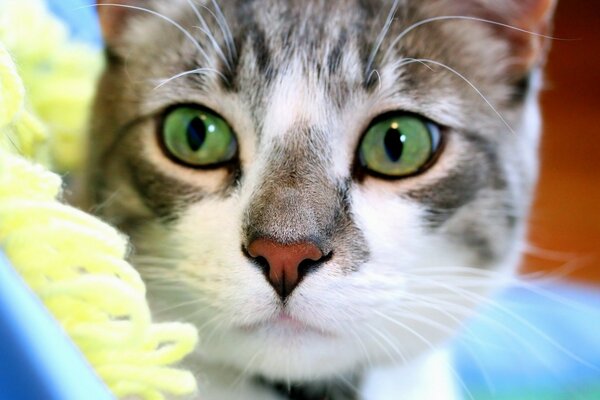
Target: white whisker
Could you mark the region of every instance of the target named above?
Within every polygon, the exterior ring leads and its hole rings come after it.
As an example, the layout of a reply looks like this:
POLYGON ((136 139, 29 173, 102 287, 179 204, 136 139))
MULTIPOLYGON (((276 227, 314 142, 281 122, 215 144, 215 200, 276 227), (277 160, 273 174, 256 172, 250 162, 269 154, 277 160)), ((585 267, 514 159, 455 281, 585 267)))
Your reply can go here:
MULTIPOLYGON (((450 336, 456 333, 453 329, 450 329, 444 325, 429 318, 425 318, 410 312, 400 314, 401 317, 411 319, 423 323, 439 330, 449 335, 450 336)), ((474 360, 482 374, 485 382, 489 390, 493 393, 495 392, 495 387, 492 382, 488 372, 484 367, 480 358, 473 349, 467 347, 467 351, 474 360)), ((425 304, 428 306, 443 314, 452 320, 464 331, 466 325, 464 320, 460 320, 450 313, 449 313, 441 307, 425 304)), ((473 343, 479 345, 488 345, 488 343, 484 342, 467 331, 460 336, 470 343, 473 343)))
POLYGON ((221 49, 219 44, 214 36, 204 18, 201 14, 193 1, 194 0, 187 0, 188 5, 189 4, 201 25, 200 27, 195 27, 205 34, 211 43, 214 49, 225 65, 231 71, 231 66, 228 59, 225 56, 221 49))
MULTIPOLYGON (((413 329, 409 326, 400 322, 395 319, 391 318, 378 310, 374 310, 374 313, 394 324, 400 327, 404 330, 410 333, 416 337, 420 340, 433 351, 437 350, 436 349, 432 342, 428 340, 422 335, 413 329)), ((474 400, 474 398, 468 387, 460 376, 456 371, 454 367, 448 363, 447 367, 459 383, 470 399, 474 400)))
POLYGON ((375 75, 377 76, 378 84, 378 89, 380 92, 382 85, 381 76, 377 69, 373 69, 369 74, 367 78, 367 82, 370 82, 373 76, 375 75))
POLYGON ((435 65, 443 68, 451 72, 461 79, 471 87, 484 101, 498 117, 512 134, 516 134, 514 130, 502 115, 496 108, 487 98, 469 79, 459 72, 453 68, 443 63, 434 60, 421 58, 419 59, 407 59, 401 60, 402 66, 414 63, 422 64, 427 63, 435 65))
POLYGON ((367 76, 367 81, 370 81, 372 74, 372 66, 379 50, 392 24, 399 5, 399 0, 395 0, 391 8, 385 23, 381 31, 377 37, 373 48, 369 56, 366 66, 365 72, 365 76, 367 76))
POLYGON ((218 75, 226 82, 226 77, 220 72, 212 68, 198 68, 196 69, 190 70, 179 73, 173 76, 162 81, 161 83, 154 87, 154 91, 160 88, 174 80, 184 76, 195 74, 202 75, 212 72, 218 75))
POLYGON ((245 366, 243 370, 239 373, 237 378, 236 379, 232 384, 232 386, 240 386, 244 378, 250 376, 250 369, 253 367, 254 363, 259 355, 264 354, 268 348, 269 347, 265 347, 263 348, 259 348, 252 356, 248 361, 245 366))
POLYGON ((434 350, 435 346, 423 336, 407 325, 402 323, 397 320, 390 317, 378 310, 373 310, 374 314, 378 315, 382 318, 396 325, 409 332, 415 336, 422 341, 432 349, 434 350))
MULTIPOLYGON (((585 360, 568 349, 521 316, 492 300, 485 297, 464 289, 429 279, 429 283, 445 289, 456 294, 461 296, 466 299, 469 298, 478 303, 487 305, 499 311, 518 322, 555 348, 560 352, 583 365, 596 371, 600 371, 600 367, 585 360)), ((427 279, 421 277, 422 281, 427 279)))
POLYGON ((574 258, 579 257, 579 255, 575 253, 561 251, 551 250, 542 248, 532 243, 526 243, 525 245, 524 252, 530 255, 544 259, 559 261, 568 261, 574 258))
POLYGON ((554 275, 550 275, 551 279, 546 278, 547 273, 543 273, 541 278, 532 279, 528 276, 520 277, 515 277, 494 271, 485 270, 477 268, 463 267, 428 267, 407 271, 407 274, 413 277, 428 276, 434 275, 438 278, 443 278, 448 281, 454 280, 458 286, 465 288, 472 286, 478 288, 504 289, 508 287, 518 287, 557 303, 578 310, 588 307, 586 304, 569 299, 552 292, 543 286, 554 281, 554 275))
POLYGON ((200 53, 206 61, 212 64, 212 60, 205 51, 195 38, 184 27, 172 19, 164 15, 153 10, 141 7, 129 5, 112 3, 102 3, 93 5, 78 7, 82 8, 104 6, 108 6, 119 7, 137 10, 148 13, 160 18, 165 21, 169 23, 177 29, 182 33, 192 42, 194 46, 200 53))
POLYGON ((208 37, 210 41, 218 55, 221 59, 228 70, 231 71, 231 66, 229 61, 226 57, 221 48, 220 48, 218 43, 208 28, 209 27, 194 26, 194 27, 206 36, 208 37))
POLYGON ((456 370, 450 363, 448 360, 446 363, 449 370, 452 374, 463 390, 463 392, 467 394, 467 395, 471 400, 475 400, 475 398, 472 393, 468 386, 457 371, 456 370))
POLYGON ((350 381, 344 376, 341 374, 334 374, 334 376, 342 382, 353 392, 354 392, 356 398, 360 398, 361 392, 359 388, 350 381))
MULTIPOLYGON (((452 312, 463 317, 464 319, 474 317, 473 308, 464 306, 451 301, 444 300, 440 298, 426 298, 418 304, 421 307, 430 307, 439 312, 440 307, 452 308, 452 312)), ((525 348, 529 353, 535 355, 540 359, 535 348, 528 342, 524 338, 520 336, 513 330, 490 317, 484 314, 481 314, 477 316, 482 322, 496 329, 498 329, 525 348)), ((489 347, 490 343, 482 343, 489 347)), ((481 342, 479 339, 477 342, 481 342)))
POLYGON ((453 16, 440 16, 424 19, 411 25, 405 29, 392 41, 383 57, 383 63, 388 59, 390 53, 400 40, 401 40, 411 31, 421 26, 432 22, 448 20, 465 20, 485 23, 502 27, 527 34, 542 38, 557 40, 561 40, 560 39, 520 28, 496 21, 476 17, 459 15, 453 16))
POLYGON ((171 312, 178 309, 185 307, 201 304, 203 303, 203 299, 194 299, 192 300, 175 304, 168 307, 161 308, 154 310, 153 311, 154 314, 158 315, 163 314, 167 312, 171 312))
POLYGON ((234 41, 232 32, 222 11, 216 0, 211 0, 214 8, 215 8, 216 16, 209 10, 216 20, 223 34, 228 51, 229 55, 229 58, 232 63, 237 57, 237 52, 234 41))
MULTIPOLYGON (((429 318, 426 318, 412 312, 408 309, 403 309, 401 314, 397 309, 392 311, 393 316, 397 316, 414 320, 423 323, 439 330, 444 333, 449 335, 453 335, 456 331, 456 329, 448 328, 448 327, 429 318)), ((461 328, 465 327, 465 322, 461 321, 455 316, 451 314, 442 308, 437 308, 431 307, 432 308, 448 317, 454 322, 461 328)), ((425 301, 416 304, 429 306, 432 306, 425 301)))
POLYGON ((102 210, 106 210, 110 206, 116 203, 121 192, 120 188, 110 192, 106 190, 103 194, 103 200, 93 205, 88 211, 92 214, 100 214, 102 210))
MULTIPOLYGON (((365 323, 364 325, 373 333, 383 340, 400 358, 402 360, 403 364, 407 364, 407 360, 405 355, 402 352, 390 338, 382 332, 376 328, 369 324, 365 323)), ((376 341, 387 355, 390 361, 394 361, 396 358, 389 352, 388 347, 381 345, 381 343, 376 340, 376 341)))
POLYGON ((350 326, 349 326, 347 330, 356 340, 366 358, 367 363, 372 370, 374 367, 374 365, 372 360, 370 356, 370 352, 367 349, 364 343, 364 342, 360 336, 356 331, 354 327, 350 326))

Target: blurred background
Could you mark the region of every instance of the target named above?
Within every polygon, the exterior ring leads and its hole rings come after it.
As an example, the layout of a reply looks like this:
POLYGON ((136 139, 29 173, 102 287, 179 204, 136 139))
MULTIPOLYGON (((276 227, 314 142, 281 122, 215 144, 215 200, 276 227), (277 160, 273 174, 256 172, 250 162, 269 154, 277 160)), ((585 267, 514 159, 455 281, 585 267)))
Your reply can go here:
MULTIPOLYGON (((557 278, 557 281, 538 286, 516 284, 492 300, 490 307, 483 307, 481 317, 472 322, 454 343, 456 375, 461 382, 467 399, 486 400, 600 400, 600 77, 600 0, 559 0, 555 21, 554 37, 565 39, 553 41, 546 72, 546 85, 541 97, 544 119, 544 133, 541 148, 542 167, 536 200, 530 217, 529 252, 522 265, 522 273, 529 276, 557 278)), ((80 7, 92 0, 47 0, 51 9, 69 22, 73 38, 98 45, 100 40, 93 9, 80 7)))
POLYGON ((544 127, 541 155, 542 167, 536 200, 530 222, 530 243, 542 251, 538 256, 528 255, 523 265, 523 273, 545 271, 558 274, 567 273, 569 279, 600 286, 600 0, 559 0, 555 21, 554 37, 572 40, 553 40, 546 73, 546 84, 542 96, 544 127))
POLYGON ((499 296, 501 307, 492 306, 466 330, 456 346, 455 359, 460 373, 465 383, 465 397, 477 400, 513 399, 526 400, 600 400, 600 0, 558 0, 553 36, 563 40, 553 40, 545 75, 545 85, 541 98, 544 126, 540 151, 541 161, 540 179, 529 225, 529 249, 521 267, 521 274, 535 278, 550 278, 541 288, 529 286, 512 288, 499 296), (469 334, 486 342, 476 343, 468 339, 469 334), (495 326, 489 320, 502 323, 495 326))

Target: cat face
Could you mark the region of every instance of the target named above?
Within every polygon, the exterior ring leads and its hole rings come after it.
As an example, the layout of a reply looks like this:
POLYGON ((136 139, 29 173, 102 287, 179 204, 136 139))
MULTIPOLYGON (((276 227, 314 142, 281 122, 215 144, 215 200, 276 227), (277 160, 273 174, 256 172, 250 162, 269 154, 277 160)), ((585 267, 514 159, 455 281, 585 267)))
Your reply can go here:
POLYGON ((485 1, 287 1, 265 0, 197 3, 180 0, 171 2, 128 1, 126 7, 100 6, 108 47, 108 66, 100 84, 93 119, 88 190, 100 213, 132 236, 132 259, 146 281, 155 317, 193 321, 201 331, 201 359, 277 379, 319 379, 377 364, 406 362, 438 344, 455 330, 505 274, 510 274, 517 265, 537 162, 538 118, 536 102, 537 68, 541 59, 540 38, 497 23, 543 33, 551 1, 493 3, 485 1))

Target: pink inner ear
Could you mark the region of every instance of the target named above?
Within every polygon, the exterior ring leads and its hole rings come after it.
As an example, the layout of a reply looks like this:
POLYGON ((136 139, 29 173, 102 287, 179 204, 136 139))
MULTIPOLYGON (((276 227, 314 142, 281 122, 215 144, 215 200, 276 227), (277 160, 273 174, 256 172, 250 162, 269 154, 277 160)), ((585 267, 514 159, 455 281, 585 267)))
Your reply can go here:
MULTIPOLYGON (((455 10, 465 15, 474 16, 499 22, 527 31, 542 35, 549 35, 551 19, 557 0, 466 0, 450 1, 455 10)), ((521 71, 530 69, 544 58, 545 40, 541 37, 512 29, 496 27, 496 31, 507 39, 511 45, 516 62, 515 69, 521 71)))
MULTIPOLYGON (((521 0, 518 2, 516 15, 512 15, 512 20, 509 19, 509 24, 528 31, 547 36, 550 32, 551 20, 556 3, 556 0, 521 0)), ((546 50, 546 40, 542 37, 525 34, 521 34, 517 31, 507 32, 509 38, 515 49, 515 55, 521 61, 515 66, 519 69, 529 70, 544 59, 546 50)))
POLYGON ((554 9, 556 4, 556 0, 462 0, 456 3, 458 9, 468 12, 470 11, 476 14, 485 13, 488 17, 493 16, 505 23, 522 29, 544 34, 540 30, 546 27, 551 18, 554 9))
POLYGON ((547 34, 548 25, 556 4, 556 0, 519 0, 517 7, 519 11, 514 23, 524 29, 543 34, 547 34))
POLYGON ((96 1, 100 23, 105 41, 109 45, 115 42, 123 29, 129 16, 141 12, 131 8, 119 6, 119 5, 139 7, 144 7, 149 2, 141 0, 98 0, 96 1))

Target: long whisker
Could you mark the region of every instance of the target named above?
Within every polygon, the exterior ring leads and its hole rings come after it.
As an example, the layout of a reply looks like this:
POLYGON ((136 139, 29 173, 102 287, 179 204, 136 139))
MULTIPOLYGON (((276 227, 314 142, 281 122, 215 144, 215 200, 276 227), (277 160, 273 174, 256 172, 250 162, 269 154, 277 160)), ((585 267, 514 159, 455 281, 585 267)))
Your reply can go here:
POLYGON ((459 72, 453 68, 443 63, 434 60, 421 58, 419 59, 412 59, 409 58, 401 60, 402 64, 400 65, 405 65, 414 63, 427 64, 432 64, 443 68, 451 72, 457 76, 470 86, 485 102, 498 117, 503 123, 511 133, 516 134, 514 130, 502 115, 496 108, 487 98, 469 79, 459 72))
POLYGON ((559 251, 543 248, 532 243, 528 242, 525 246, 524 252, 539 258, 558 261, 568 261, 574 258, 579 256, 578 254, 569 252, 559 251))
MULTIPOLYGON (((237 58, 237 52, 234 41, 232 32, 222 11, 219 5, 216 0, 211 0, 216 13, 216 18, 215 18, 219 26, 223 33, 231 62, 237 58)), ((213 16, 215 15, 211 12, 213 16)))
POLYGON ((395 0, 392 6, 388 15, 385 23, 381 31, 377 37, 373 48, 370 54, 366 65, 365 74, 368 77, 367 80, 370 80, 372 73, 372 66, 379 50, 392 24, 399 5, 399 0, 395 0))
MULTIPOLYGON (((437 322, 430 318, 426 318, 416 314, 413 312, 406 312, 399 315, 400 317, 414 320, 423 323, 450 335, 452 335, 456 332, 442 324, 437 322)), ((480 357, 472 348, 468 347, 466 349, 477 365, 477 366, 481 372, 488 389, 493 393, 495 392, 495 387, 489 375, 488 370, 484 367, 480 357)), ((437 311, 452 319, 459 326, 464 330, 465 323, 446 311, 441 307, 431 305, 427 304, 437 311)), ((469 332, 467 331, 460 336, 470 343, 474 343, 480 345, 486 345, 488 344, 475 337, 469 332)), ((394 313, 395 316, 398 313, 394 313)))
POLYGON ((485 297, 469 291, 430 279, 428 284, 432 284, 462 296, 465 298, 470 298, 474 300, 487 305, 503 313, 523 325, 548 343, 555 347, 557 350, 583 365, 596 371, 600 371, 600 366, 595 365, 575 354, 566 348, 523 317, 517 314, 503 306, 485 297))
MULTIPOLYGON (((222 320, 216 324, 210 332, 206 335, 202 336, 206 343, 210 343, 213 338, 217 333, 222 328, 226 321, 224 319, 220 319, 222 320)), ((198 327, 198 331, 202 331, 201 327, 198 327)), ((211 318, 212 322, 214 322, 215 318, 211 318)), ((221 316, 217 314, 216 317, 221 317, 221 316)), ((203 324, 202 327, 206 326, 206 324, 203 324)))
POLYGON ((388 58, 390 53, 400 40, 401 40, 411 31, 421 26, 432 22, 448 20, 463 20, 480 22, 498 26, 542 38, 554 40, 564 40, 524 29, 496 21, 482 18, 460 15, 455 15, 453 16, 440 16, 424 19, 409 26, 400 33, 392 42, 384 55, 383 59, 384 63, 388 58))
POLYGON ((106 209, 117 201, 117 199, 121 193, 121 189, 117 189, 110 192, 106 190, 103 194, 103 200, 93 205, 88 211, 92 214, 98 214, 102 211, 106 209))
POLYGON ((194 299, 192 300, 178 303, 174 305, 154 310, 154 313, 157 315, 163 314, 167 312, 171 312, 173 311, 184 307, 197 305, 203 303, 203 299, 194 299))
POLYGON ((402 323, 399 321, 390 317, 382 312, 378 310, 374 310, 373 313, 390 322, 398 326, 412 334, 432 349, 436 347, 423 336, 407 325, 402 323))
POLYGON ((456 279, 460 286, 465 288, 469 285, 482 288, 504 288, 508 285, 525 289, 530 292, 557 303, 563 305, 576 309, 587 307, 587 305, 561 296, 542 286, 555 280, 553 274, 550 278, 543 277, 532 280, 527 276, 515 278, 511 276, 497 272, 467 267, 426 267, 405 272, 410 276, 418 278, 422 276, 430 276, 434 273, 437 278, 443 278, 447 280, 456 279), (457 273, 462 275, 457 277, 457 273), (463 275, 468 273, 470 276, 463 275))
POLYGON ((174 80, 180 78, 184 76, 195 74, 202 75, 206 74, 210 72, 214 73, 221 77, 225 81, 227 80, 225 76, 219 71, 215 69, 211 68, 199 68, 190 70, 179 73, 171 77, 164 80, 159 84, 152 90, 156 90, 160 88, 174 80))
POLYGON ((376 328, 369 324, 365 323, 364 325, 373 333, 383 340, 388 345, 386 346, 382 345, 378 340, 374 338, 376 342, 388 356, 390 361, 395 360, 395 357, 389 352, 388 347, 392 349, 401 359, 403 364, 407 364, 407 360, 406 357, 394 343, 384 334, 376 328))
MULTIPOLYGON (((432 350, 436 351, 436 348, 431 341, 428 340, 422 335, 413 329, 409 326, 389 317, 383 313, 378 310, 374 310, 374 313, 394 324, 398 325, 398 326, 412 334, 420 340, 432 350)), ((454 377, 459 383, 470 399, 474 400, 473 396, 469 389, 461 377, 451 365, 448 365, 450 371, 454 376, 454 377)))
POLYGON ((228 70, 231 71, 231 67, 229 59, 228 60, 219 45, 214 36, 207 27, 195 26, 195 28, 208 37, 210 41, 218 55, 221 59, 228 70))
POLYGON ((229 62, 222 51, 216 39, 210 30, 204 18, 199 11, 195 4, 192 0, 187 0, 188 5, 189 4, 202 27, 197 27, 201 32, 205 34, 211 43, 213 47, 217 53, 229 70, 231 70, 231 66, 229 62))
MULTIPOLYGON (((429 318, 424 317, 414 313, 407 309, 401 313, 396 310, 393 311, 393 315, 414 320, 425 324, 437 329, 442 332, 446 334, 450 335, 454 334, 456 330, 448 327, 429 318)), ((437 311, 443 314, 457 324, 460 328, 464 328, 466 324, 458 319, 458 318, 442 308, 437 308, 432 307, 437 311)), ((424 304, 427 306, 432 306, 424 302, 419 302, 418 305, 424 304)))
MULTIPOLYGON (((444 308, 451 309, 451 313, 467 317, 473 317, 474 307, 482 303, 482 296, 475 298, 472 296, 467 296, 456 291, 452 293, 459 294, 461 298, 465 299, 471 302, 471 306, 461 305, 454 300, 450 301, 442 299, 439 295, 435 297, 417 295, 413 295, 411 302, 421 307, 430 307, 439 312, 444 308)), ((484 314, 479 314, 478 319, 483 322, 496 328, 507 334, 519 343, 532 354, 537 354, 536 349, 516 332, 498 321, 484 314)), ((431 288, 433 280, 420 279, 428 282, 427 286, 431 288)), ((495 304, 492 300, 488 300, 487 303, 495 304)), ((444 287, 447 288, 446 284, 444 287)))
POLYGON ((370 352, 367 349, 364 343, 364 342, 360 336, 356 331, 354 327, 350 326, 349 326, 347 330, 356 340, 366 358, 367 362, 367 363, 372 370, 374 367, 374 365, 372 360, 370 356, 370 352))
POLYGON ((359 388, 345 377, 341 374, 335 374, 334 376, 347 386, 354 394, 355 396, 353 397, 357 398, 360 398, 361 392, 359 388))
POLYGON ((563 263, 563 265, 551 271, 544 271, 532 272, 525 277, 531 277, 535 276, 536 280, 544 283, 549 282, 555 282, 563 280, 570 275, 574 274, 573 273, 582 269, 594 259, 594 256, 590 255, 583 255, 563 263))
POLYGON ((248 361, 245 366, 243 370, 239 373, 237 378, 236 379, 231 385, 235 387, 241 385, 242 382, 244 378, 248 377, 250 374, 250 370, 254 364, 254 363, 259 355, 264 354, 268 348, 269 347, 265 347, 263 348, 259 348, 248 361))
MULTIPOLYGON (((438 312, 441 307, 451 308, 452 312, 465 318, 473 317, 473 308, 464 306, 451 301, 444 300, 439 298, 426 298, 420 297, 424 299, 416 303, 421 307, 430 307, 438 312)), ((506 334, 526 349, 531 354, 538 356, 537 351, 530 343, 513 330, 496 320, 484 314, 478 316, 479 320, 488 325, 506 334)))
POLYGON ((212 60, 191 33, 187 30, 181 25, 172 19, 164 15, 153 10, 141 7, 129 5, 112 3, 102 3, 93 5, 78 7, 78 9, 86 8, 90 7, 107 6, 119 7, 123 8, 132 9, 148 13, 153 15, 167 22, 173 26, 186 36, 193 44, 194 46, 205 59, 208 62, 212 64, 212 60))
POLYGON ((473 394, 464 380, 456 370, 450 363, 448 360, 446 363, 455 380, 457 381, 463 390, 471 400, 475 400, 475 398, 473 394))

